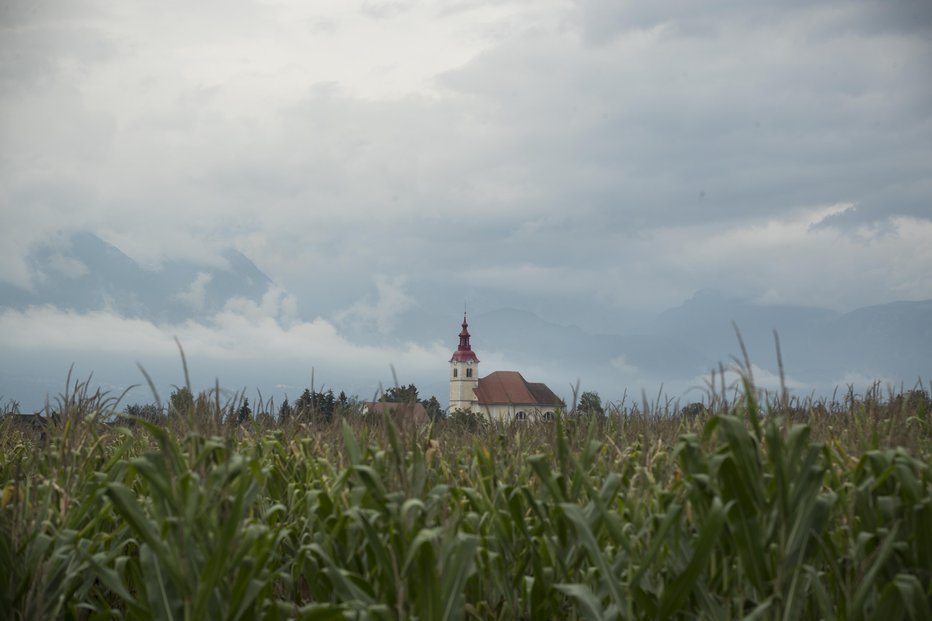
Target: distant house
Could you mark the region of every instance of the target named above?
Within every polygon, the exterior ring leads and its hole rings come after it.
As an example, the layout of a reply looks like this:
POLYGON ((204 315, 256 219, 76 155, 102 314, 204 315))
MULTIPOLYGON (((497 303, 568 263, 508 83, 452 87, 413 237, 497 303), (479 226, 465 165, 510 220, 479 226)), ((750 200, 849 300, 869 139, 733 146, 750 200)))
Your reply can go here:
POLYGON ((426 409, 420 402, 407 403, 385 402, 366 402, 362 404, 362 412, 365 416, 369 414, 380 416, 385 413, 397 420, 403 420, 413 422, 417 424, 428 424, 429 418, 426 409))
POLYGON ((464 314, 459 344, 450 361, 450 412, 459 409, 480 413, 491 420, 508 421, 535 419, 552 419, 557 409, 562 407, 562 402, 552 390, 543 383, 533 383, 526 381, 520 373, 515 371, 496 371, 483 378, 478 377, 479 359, 471 349, 467 318, 464 314))
POLYGON ((57 420, 57 416, 51 419, 45 416, 38 414, 23 414, 16 413, 7 415, 12 427, 18 429, 34 431, 43 431, 48 427, 50 420, 57 420))
POLYGON ((0 421, 8 421, 9 428, 18 431, 29 434, 33 434, 44 441, 47 437, 48 428, 50 423, 54 422, 58 422, 59 418, 58 414, 52 414, 50 418, 39 414, 24 414, 14 413, 3 417, 0 421))

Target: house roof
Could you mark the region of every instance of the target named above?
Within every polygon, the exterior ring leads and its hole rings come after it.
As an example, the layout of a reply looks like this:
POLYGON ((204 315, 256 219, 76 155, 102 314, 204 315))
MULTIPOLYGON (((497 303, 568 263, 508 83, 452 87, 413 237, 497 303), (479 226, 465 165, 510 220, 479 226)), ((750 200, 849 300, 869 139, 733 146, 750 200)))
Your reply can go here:
POLYGON ((561 403, 559 398, 543 383, 528 383, 519 372, 511 371, 496 371, 485 377, 478 380, 478 386, 475 391, 479 405, 495 405, 504 404, 538 406, 555 406, 561 403))

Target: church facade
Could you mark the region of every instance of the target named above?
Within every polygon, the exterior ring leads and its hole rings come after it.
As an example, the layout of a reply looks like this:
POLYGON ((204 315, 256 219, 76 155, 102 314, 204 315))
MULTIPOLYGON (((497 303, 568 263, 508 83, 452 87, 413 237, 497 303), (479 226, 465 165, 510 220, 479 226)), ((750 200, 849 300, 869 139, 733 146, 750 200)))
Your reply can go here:
POLYGON ((479 359, 471 347, 467 320, 464 314, 458 347, 450 360, 450 398, 449 413, 458 410, 467 410, 483 415, 489 420, 508 421, 535 419, 552 419, 557 409, 562 407, 562 401, 545 384, 528 382, 517 371, 496 371, 483 378, 479 378, 479 359))

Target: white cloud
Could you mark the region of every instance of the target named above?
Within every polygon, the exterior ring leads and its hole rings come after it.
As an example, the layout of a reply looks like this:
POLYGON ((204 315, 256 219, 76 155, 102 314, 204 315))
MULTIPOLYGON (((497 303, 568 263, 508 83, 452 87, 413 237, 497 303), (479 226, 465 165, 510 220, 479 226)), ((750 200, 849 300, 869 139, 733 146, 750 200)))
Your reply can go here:
POLYGON ((50 306, 40 306, 23 311, 4 309, 0 315, 0 346, 6 351, 33 351, 64 350, 68 351, 135 352, 156 355, 172 354, 173 345, 169 334, 153 324, 142 320, 122 318, 110 312, 100 311, 83 314, 63 310, 50 306))
POLYGON ((175 295, 174 297, 187 305, 194 311, 200 311, 204 309, 206 298, 206 288, 212 279, 211 274, 204 272, 199 272, 193 281, 184 289, 175 295))
POLYGON ((871 390, 880 390, 880 396, 886 398, 890 392, 897 394, 903 389, 909 390, 913 386, 905 385, 893 378, 869 376, 862 373, 848 371, 830 384, 837 389, 835 393, 838 399, 843 399, 845 395, 853 392, 855 398, 862 398, 871 390))
POLYGON ((49 307, 33 307, 25 311, 7 309, 0 313, 0 348, 8 352, 88 352, 130 355, 142 362, 175 359, 178 354, 174 338, 181 342, 189 361, 195 360, 204 368, 218 363, 266 361, 267 371, 278 368, 284 370, 293 365, 322 368, 334 373, 348 373, 376 378, 384 377, 390 364, 396 365, 403 377, 432 370, 449 356, 447 349, 439 344, 427 347, 414 344, 379 347, 354 344, 342 337, 333 324, 320 318, 309 321, 295 321, 285 326, 275 317, 281 313, 281 307, 251 305, 240 301, 202 322, 192 321, 174 325, 159 325, 142 320, 124 318, 109 312, 75 313, 49 307))
POLYGON ((613 369, 625 375, 634 376, 640 373, 636 366, 627 361, 624 355, 617 356, 610 361, 610 364, 613 369))
MULTIPOLYGON (((695 377, 684 384, 690 387, 683 390, 683 395, 694 395, 698 398, 700 393, 708 400, 710 393, 721 396, 723 382, 725 389, 725 397, 730 400, 734 398, 737 389, 739 395, 743 390, 743 371, 738 369, 734 364, 724 365, 724 378, 717 369, 713 378, 712 373, 695 377)), ((751 368, 751 378, 757 391, 772 396, 778 396, 782 387, 786 388, 790 396, 804 398, 817 389, 821 390, 825 387, 802 381, 786 373, 781 381, 779 370, 773 370, 764 368, 752 363, 751 368)))
POLYGON ((805 210, 786 218, 772 218, 727 226, 673 227, 658 231, 647 245, 678 249, 659 258, 671 273, 680 278, 690 275, 701 281, 708 281, 720 273, 723 284, 748 294, 769 292, 770 297, 817 306, 841 309, 899 299, 924 299, 932 297, 932 282, 925 276, 932 268, 932 221, 903 217, 891 218, 887 234, 876 235, 870 226, 862 226, 852 233, 812 226, 837 208, 830 207, 805 210))
POLYGON ((377 298, 373 303, 367 300, 359 300, 347 309, 337 313, 336 318, 339 323, 357 328, 374 328, 383 336, 391 333, 399 316, 414 306, 414 300, 405 291, 405 283, 403 278, 390 278, 380 274, 375 280, 377 298))

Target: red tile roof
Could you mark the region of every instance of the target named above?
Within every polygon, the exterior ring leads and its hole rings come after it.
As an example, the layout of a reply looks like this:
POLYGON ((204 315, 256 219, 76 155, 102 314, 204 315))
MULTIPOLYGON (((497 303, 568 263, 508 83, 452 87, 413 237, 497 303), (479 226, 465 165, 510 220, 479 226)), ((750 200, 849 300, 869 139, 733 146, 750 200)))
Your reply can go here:
POLYGON ((540 406, 555 406, 560 404, 560 400, 544 383, 528 383, 519 372, 512 371, 498 371, 478 380, 478 386, 475 390, 479 405, 487 405, 506 404, 540 406))

